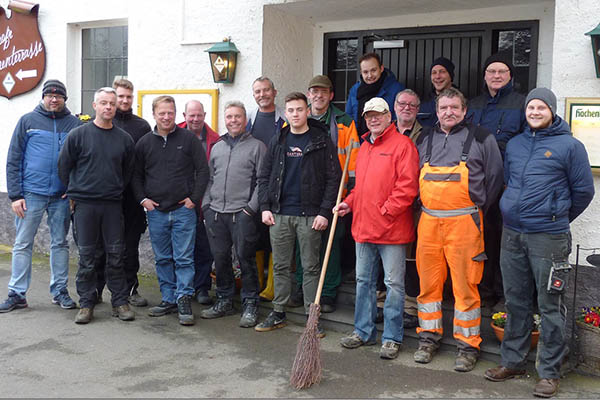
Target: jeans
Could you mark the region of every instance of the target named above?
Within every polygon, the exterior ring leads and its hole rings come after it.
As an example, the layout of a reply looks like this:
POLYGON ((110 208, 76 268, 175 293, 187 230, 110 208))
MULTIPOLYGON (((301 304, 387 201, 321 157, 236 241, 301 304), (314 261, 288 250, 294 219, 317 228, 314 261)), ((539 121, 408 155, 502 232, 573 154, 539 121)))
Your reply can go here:
POLYGON ((47 215, 47 222, 50 232, 51 239, 50 250, 50 266, 51 270, 50 291, 53 296, 57 296, 61 292, 67 290, 69 259, 68 243, 66 237, 69 229, 70 219, 69 203, 67 199, 40 195, 25 192, 24 197, 27 209, 24 218, 15 217, 16 235, 12 256, 12 272, 8 287, 9 291, 14 291, 19 297, 24 297, 30 285, 31 280, 32 252, 35 236, 45 211, 47 215))
POLYGON ((183 206, 172 211, 164 212, 155 209, 147 212, 148 226, 152 246, 155 256, 156 271, 163 301, 174 304, 180 298, 185 295, 194 296, 194 249, 197 217, 195 210, 183 206))
POLYGON ((310 304, 315 301, 321 267, 319 262, 319 258, 322 232, 312 229, 315 216, 291 216, 274 214, 275 224, 270 227, 270 237, 273 255, 273 266, 274 288, 273 309, 278 312, 284 312, 291 293, 291 280, 290 269, 294 254, 294 247, 297 239, 303 267, 303 289, 305 313, 309 313, 310 304))
POLYGON ((566 306, 563 302, 563 293, 553 291, 548 293, 547 287, 551 266, 566 263, 572 247, 570 233, 554 234, 540 233, 526 234, 513 231, 505 227, 502 237, 500 262, 504 283, 504 292, 508 316, 501 348, 502 365, 509 368, 520 369, 525 367, 527 354, 529 350, 533 319, 533 300, 534 290, 537 289, 537 300, 541 318, 541 339, 538 348, 538 376, 548 379, 560 378, 561 362, 567 351, 565 332, 566 328, 566 306))
POLYGON ((211 289, 212 281, 210 274, 212 267, 213 260, 206 228, 202 217, 199 217, 197 221, 195 242, 194 249, 194 264, 195 268, 194 283, 194 287, 195 291, 207 291, 211 289))
POLYGON ((246 214, 242 211, 235 213, 218 213, 210 209, 205 212, 206 227, 208 234, 211 249, 215 259, 217 295, 218 299, 233 299, 235 292, 235 282, 232 267, 232 259, 231 250, 233 245, 240 265, 242 285, 241 292, 242 301, 249 299, 258 301, 258 275, 256 263, 256 248, 259 237, 257 226, 257 218, 246 214))
POLYGON ((98 243, 102 243, 106 256, 106 265, 105 269, 106 283, 111 293, 111 301, 113 308, 127 303, 128 294, 125 274, 122 262, 123 254, 123 216, 120 201, 75 201, 73 218, 74 224, 73 234, 79 250, 79 266, 76 278, 77 291, 80 297, 80 307, 85 308, 94 308, 97 298, 97 270, 96 262, 98 255, 98 243))
POLYGON ((379 272, 378 261, 380 256, 383 263, 384 280, 387 290, 386 299, 384 305, 384 329, 381 342, 391 341, 397 343, 403 343, 403 315, 405 296, 404 278, 405 274, 406 252, 407 246, 403 244, 377 244, 356 242, 356 294, 355 307, 354 330, 364 342, 376 340, 377 332, 374 321, 377 311, 376 286, 379 272))

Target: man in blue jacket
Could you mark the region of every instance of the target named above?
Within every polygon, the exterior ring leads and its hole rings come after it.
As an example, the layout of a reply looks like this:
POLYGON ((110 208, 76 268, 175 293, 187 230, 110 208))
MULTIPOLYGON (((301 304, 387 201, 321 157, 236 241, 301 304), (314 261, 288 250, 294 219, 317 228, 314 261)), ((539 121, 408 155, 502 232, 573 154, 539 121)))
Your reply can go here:
POLYGON ((9 312, 15 309, 27 307, 26 293, 30 285, 31 277, 32 250, 35 236, 44 214, 47 213, 51 239, 50 250, 50 262, 51 272, 50 291, 53 297, 52 302, 66 309, 75 308, 75 303, 69 296, 67 288, 69 252, 66 236, 68 232, 70 221, 69 204, 64 194, 66 189, 58 178, 57 161, 60 150, 70 130, 80 125, 79 119, 72 115, 65 104, 67 98, 65 85, 57 80, 49 80, 44 83, 41 103, 33 111, 21 117, 13 133, 7 158, 7 181, 8 195, 12 203, 12 209, 16 216, 15 220, 16 234, 12 257, 12 274, 8 285, 9 291, 7 300, 0 305, 0 313, 9 312))
POLYGON ((528 126, 523 132, 508 143, 505 156, 505 178, 506 188, 501 198, 500 206, 504 222, 500 259, 508 316, 501 348, 501 366, 485 371, 485 377, 489 380, 498 382, 525 374, 525 367, 533 324, 533 293, 537 289, 537 301, 541 318, 541 344, 538 348, 538 360, 537 371, 540 378, 533 392, 535 396, 547 398, 555 395, 558 389, 561 362, 566 352, 566 309, 563 300, 569 269, 568 256, 571 251, 570 223, 578 217, 589 205, 594 195, 593 178, 587 154, 583 144, 572 136, 568 125, 556 113, 556 97, 548 88, 536 88, 527 95, 525 110, 528 126))
POLYGON ((392 120, 397 119, 394 110, 395 95, 406 87, 398 82, 394 74, 388 69, 384 67, 378 54, 374 53, 367 53, 360 57, 359 62, 361 78, 351 89, 348 96, 345 112, 353 118, 356 123, 359 138, 368 131, 364 117, 362 115, 362 111, 366 102, 375 97, 381 97, 387 102, 392 116, 392 120))

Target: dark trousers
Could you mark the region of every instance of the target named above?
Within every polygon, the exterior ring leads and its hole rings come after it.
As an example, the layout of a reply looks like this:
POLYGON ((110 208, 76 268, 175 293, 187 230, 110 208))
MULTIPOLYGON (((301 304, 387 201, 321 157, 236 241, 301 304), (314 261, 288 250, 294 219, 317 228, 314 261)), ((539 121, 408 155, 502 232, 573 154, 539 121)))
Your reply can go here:
POLYGON ((105 269, 107 285, 112 294, 111 301, 114 307, 122 305, 127 303, 127 291, 125 273, 122 265, 123 251, 123 216, 120 202, 102 201, 95 201, 87 202, 75 201, 73 219, 73 232, 79 251, 79 265, 76 280, 77 291, 80 297, 80 307, 85 308, 90 308, 94 306, 96 301, 97 277, 95 262, 97 255, 97 246, 100 241, 106 253, 106 264, 105 269))
POLYGON ((194 283, 194 288, 196 292, 201 291, 206 291, 210 290, 212 282, 210 275, 213 259, 205 225, 203 221, 203 216, 200 215, 197 222, 196 229, 196 235, 194 253, 194 264, 195 268, 194 283))
POLYGON ((499 207, 499 198, 490 208, 484 216, 484 231, 485 251, 488 259, 484 263, 484 270, 481 282, 478 286, 481 299, 495 301, 499 300, 504 296, 502 274, 500 268, 500 246, 502 234, 503 222, 501 213, 499 207))
POLYGON ((235 293, 235 281, 232 268, 232 257, 231 250, 233 245, 236 252, 240 265, 242 285, 241 294, 242 301, 249 299, 258 299, 258 276, 255 256, 259 234, 257 228, 257 216, 250 216, 242 211, 235 213, 218 213, 210 209, 205 212, 205 220, 209 243, 215 261, 216 283, 216 291, 218 299, 232 299, 235 293))
MULTIPOLYGON (((123 213, 124 221, 124 240, 123 267, 126 279, 126 284, 128 295, 136 294, 139 284, 137 275, 140 267, 139 260, 139 243, 142 235, 146 228, 146 219, 145 214, 142 209, 142 212, 128 213, 123 213)), ((100 239, 96 253, 96 258, 95 262, 97 274, 97 287, 98 293, 101 293, 106 283, 105 277, 106 255, 102 242, 100 239)))
POLYGON ((571 250, 571 240, 570 233, 554 234, 541 233, 527 234, 519 233, 504 227, 500 260, 504 282, 506 305, 508 316, 501 348, 502 365, 508 368, 520 369, 525 367, 527 355, 529 351, 531 334, 533 323, 533 300, 535 288, 537 291, 537 299, 541 320, 541 338, 538 348, 538 362, 537 369, 539 377, 549 379, 560 378, 560 366, 567 351, 566 340, 566 305, 563 301, 563 293, 547 289, 551 267, 568 263, 568 256, 571 250))

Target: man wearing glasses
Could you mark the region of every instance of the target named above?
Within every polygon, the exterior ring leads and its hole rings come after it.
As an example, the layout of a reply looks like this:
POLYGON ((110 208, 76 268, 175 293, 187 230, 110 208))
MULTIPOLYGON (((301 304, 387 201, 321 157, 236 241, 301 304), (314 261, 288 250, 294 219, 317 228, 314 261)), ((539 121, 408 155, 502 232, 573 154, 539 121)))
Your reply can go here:
MULTIPOLYGON (((513 84, 514 71, 511 54, 497 53, 487 58, 484 65, 484 92, 479 96, 469 101, 467 120, 490 131, 494 136, 503 158, 507 143, 514 136, 523 131, 526 125, 524 110, 524 96, 516 91, 513 84)), ((502 278, 499 265, 500 243, 502 228, 502 218, 498 204, 501 192, 484 217, 484 226, 485 248, 488 259, 485 263, 484 274, 479 289, 482 301, 482 314, 487 315, 497 311, 504 311, 504 300, 502 278)))
POLYGON ((21 117, 14 131, 7 158, 7 181, 8 195, 12 203, 12 209, 16 216, 15 220, 16 234, 12 257, 12 272, 8 287, 8 298, 0 306, 0 314, 27 307, 26 295, 31 279, 32 251, 35 236, 44 213, 48 213, 48 224, 51 238, 50 251, 51 282, 50 291, 53 297, 52 302, 64 309, 71 309, 76 307, 67 290, 69 252, 67 238, 70 221, 69 204, 65 195, 66 188, 58 178, 57 163, 59 152, 70 130, 80 125, 79 119, 72 115, 65 104, 67 98, 65 85, 57 80, 49 80, 44 83, 42 100, 34 110, 21 117))

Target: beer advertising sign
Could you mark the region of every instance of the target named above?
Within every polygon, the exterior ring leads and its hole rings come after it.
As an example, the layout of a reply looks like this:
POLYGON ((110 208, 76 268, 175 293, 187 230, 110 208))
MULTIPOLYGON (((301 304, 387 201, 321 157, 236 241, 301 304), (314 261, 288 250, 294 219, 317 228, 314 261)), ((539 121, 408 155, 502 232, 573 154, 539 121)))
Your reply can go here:
POLYGON ((7 11, 0 6, 0 95, 9 98, 28 92, 35 88, 41 80, 44 74, 46 61, 45 48, 38 26, 38 17, 39 5, 23 1, 10 0, 7 11))
POLYGON ((588 154, 591 166, 596 174, 600 171, 600 98, 566 98, 566 109, 565 118, 570 127, 574 137, 580 140, 584 145, 588 154))

